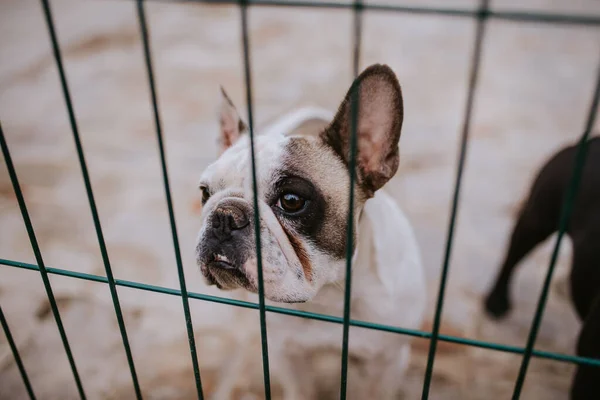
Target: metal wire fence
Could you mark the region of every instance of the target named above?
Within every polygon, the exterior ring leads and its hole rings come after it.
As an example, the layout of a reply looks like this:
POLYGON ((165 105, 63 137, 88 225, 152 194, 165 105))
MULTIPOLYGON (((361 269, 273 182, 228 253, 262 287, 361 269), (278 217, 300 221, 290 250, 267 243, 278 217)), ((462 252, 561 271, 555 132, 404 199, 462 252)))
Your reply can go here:
MULTIPOLYGON (((585 126, 579 143, 571 180, 560 214, 559 229, 525 348, 439 334, 460 194, 461 185, 468 145, 472 111, 476 93, 486 22, 491 19, 550 24, 586 25, 600 28, 600 17, 580 15, 497 11, 489 9, 489 0, 482 0, 477 10, 397 6, 361 2, 325 2, 270 0, 187 0, 202 3, 238 5, 240 9, 248 121, 251 143, 253 191, 257 192, 254 141, 251 60, 248 27, 248 7, 332 8, 353 10, 353 69, 355 77, 359 70, 362 17, 364 12, 388 12, 461 17, 475 19, 476 25, 469 75, 467 101, 464 114, 452 204, 432 331, 428 332, 350 319, 350 309, 352 246, 347 246, 345 300, 343 318, 265 305, 261 254, 258 200, 254 195, 254 221, 258 264, 259 302, 253 303, 187 291, 172 200, 153 70, 149 30, 142 0, 137 0, 137 11, 142 40, 161 166, 180 287, 180 290, 117 279, 113 275, 84 155, 49 0, 41 0, 42 5, 87 195, 105 270, 106 277, 47 267, 42 255, 1 125, 0 130, 0 145, 36 261, 36 265, 12 260, 0 259, 1 265, 35 271, 40 273, 80 398, 85 399, 86 395, 60 314, 49 278, 51 274, 108 284, 137 400, 143 398, 119 301, 117 286, 126 287, 180 297, 182 301, 198 399, 204 398, 189 303, 189 299, 200 300, 259 310, 260 319, 265 397, 271 399, 266 312, 282 314, 343 325, 341 367, 340 399, 346 399, 349 327, 352 326, 428 339, 430 343, 421 399, 428 399, 438 340, 492 350, 522 355, 521 367, 514 386, 513 400, 520 397, 531 357, 535 357, 571 363, 600 367, 600 359, 589 358, 536 350, 534 346, 546 303, 550 284, 562 242, 572 210, 586 156, 586 146, 595 121, 600 95, 600 65, 585 126)), ((4 314, 0 307, 0 321, 30 399, 36 398, 4 314)), ((351 125, 350 188, 355 185, 356 131, 359 103, 356 89, 351 94, 351 125)), ((354 191, 349 190, 348 243, 352 243, 352 235, 354 191)))

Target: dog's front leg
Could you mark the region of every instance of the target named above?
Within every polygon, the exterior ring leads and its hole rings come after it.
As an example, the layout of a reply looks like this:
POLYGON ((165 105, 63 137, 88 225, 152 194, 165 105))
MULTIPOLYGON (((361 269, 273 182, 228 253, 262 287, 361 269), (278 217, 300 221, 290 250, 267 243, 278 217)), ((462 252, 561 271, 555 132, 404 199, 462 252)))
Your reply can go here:
POLYGON ((348 400, 360 400, 367 399, 388 400, 397 399, 401 389, 402 378, 408 365, 410 354, 410 345, 404 345, 397 351, 392 351, 386 354, 381 354, 377 356, 366 358, 362 358, 357 354, 352 356, 348 367, 347 396, 348 400))
POLYGON ((285 348, 281 348, 275 353, 279 355, 272 359, 271 368, 272 376, 275 376, 283 392, 282 400, 313 400, 317 398, 317 388, 316 383, 307 353, 291 347, 285 348))

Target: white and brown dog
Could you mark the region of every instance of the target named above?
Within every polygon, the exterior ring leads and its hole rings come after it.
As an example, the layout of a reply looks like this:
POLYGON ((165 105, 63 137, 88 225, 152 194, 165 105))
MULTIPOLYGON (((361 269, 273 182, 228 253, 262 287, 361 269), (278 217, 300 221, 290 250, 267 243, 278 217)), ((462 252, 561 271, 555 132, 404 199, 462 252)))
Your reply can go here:
MULTIPOLYGON (((380 189, 396 174, 399 163, 399 141, 403 119, 403 101, 400 86, 393 71, 388 66, 372 65, 356 79, 335 115, 317 108, 303 108, 284 116, 255 138, 256 170, 265 297, 268 304, 283 303, 296 309, 337 316, 343 314, 347 240, 347 219, 349 198, 350 94, 358 88, 359 102, 354 217, 351 314, 352 319, 416 329, 421 325, 426 303, 426 289, 419 250, 409 221, 394 201, 380 189)), ((224 91, 220 117, 222 155, 203 172, 200 182, 203 198, 201 226, 196 249, 197 262, 207 282, 223 290, 232 290, 245 298, 255 295, 258 286, 249 134, 231 101, 224 91)), ((340 380, 341 325, 269 313, 268 317, 269 341, 272 374, 281 386, 283 399, 337 398, 340 380)), ((391 399, 397 394, 410 352, 410 336, 350 328, 348 394, 351 399, 391 399)), ((236 374, 260 374, 260 360, 253 352, 254 361, 242 360, 228 371, 228 380, 239 380, 236 374)), ((223 386, 217 398, 233 396, 223 386)))

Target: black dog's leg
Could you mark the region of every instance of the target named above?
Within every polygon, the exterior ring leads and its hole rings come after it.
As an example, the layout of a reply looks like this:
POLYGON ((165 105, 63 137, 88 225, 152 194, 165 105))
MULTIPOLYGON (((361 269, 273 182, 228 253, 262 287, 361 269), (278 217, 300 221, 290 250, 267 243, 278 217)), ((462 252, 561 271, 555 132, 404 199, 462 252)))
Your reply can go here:
POLYGON ((560 207, 564 185, 563 160, 568 154, 563 151, 553 158, 542 167, 532 185, 527 199, 520 211, 519 216, 513 230, 507 252, 500 272, 493 288, 486 298, 485 307, 490 316, 498 318, 502 317, 510 310, 509 289, 511 278, 517 265, 533 248, 546 239, 557 229, 560 207))
MULTIPOLYGON (((597 302, 597 298, 600 293, 600 213, 593 214, 588 213, 591 228, 575 232, 573 236, 573 259, 570 277, 570 284, 571 298, 575 309, 581 321, 586 321, 593 307, 597 302)), ((600 342, 600 335, 597 340, 600 342)))
POLYGON ((552 213, 548 213, 546 207, 539 199, 535 190, 523 208, 512 233, 510 242, 506 256, 501 270, 497 278, 493 288, 486 299, 485 306, 488 313, 494 317, 499 318, 505 315, 510 309, 509 290, 511 278, 516 267, 521 260, 537 245, 549 237, 555 231, 555 224, 549 223, 552 219, 552 213))
MULTIPOLYGON (((578 339, 577 348, 577 355, 580 356, 600 359, 600 293, 598 293, 592 306, 584 322, 578 339)), ((578 365, 572 385, 570 394, 571 400, 596 400, 600 398, 600 366, 578 365)))
MULTIPOLYGON (((576 355, 600 359, 600 234, 598 226, 600 226, 600 215, 589 213, 589 228, 576 233, 573 242, 573 263, 570 280, 571 286, 571 296, 576 310, 583 323, 577 343, 576 355)), ((600 399, 600 367, 582 365, 577 367, 576 373, 571 388, 571 400, 600 399)))

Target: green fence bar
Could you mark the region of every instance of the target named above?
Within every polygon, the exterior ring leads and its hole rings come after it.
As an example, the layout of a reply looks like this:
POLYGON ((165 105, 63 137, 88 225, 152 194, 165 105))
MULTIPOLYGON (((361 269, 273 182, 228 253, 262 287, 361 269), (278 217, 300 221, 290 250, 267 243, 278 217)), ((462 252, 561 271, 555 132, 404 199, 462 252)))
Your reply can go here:
MULTIPOLYGON (((500 11, 488 10, 488 18, 500 20, 520 22, 542 23, 556 25, 600 26, 600 16, 573 14, 564 14, 541 12, 511 11, 500 11)), ((434 15, 457 17, 478 18, 479 10, 467 8, 445 8, 382 4, 369 2, 362 5, 364 10, 375 12, 389 12, 422 15, 434 15)), ((355 7, 353 2, 342 2, 298 0, 246 0, 247 5, 257 7, 279 7, 325 9, 351 9, 355 7)), ((150 1, 174 3, 193 2, 209 4, 228 5, 236 4, 241 0, 150 0, 150 1)))
POLYGON ((579 142, 575 159, 574 164, 572 177, 562 205, 559 221, 559 225, 558 234, 552 252, 549 266, 535 312, 522 360, 518 377, 514 387, 513 400, 519 399, 525 379, 529 363, 535 343, 545 308, 550 285, 558 257, 561 243, 568 226, 571 214, 581 178, 585 162, 588 139, 594 127, 600 96, 600 65, 597 74, 597 80, 595 84, 595 89, 583 134, 579 142))
POLYGON ((442 314, 446 286, 456 221, 457 217, 460 191, 470 131, 471 117, 478 77, 486 19, 488 15, 489 0, 481 0, 476 26, 475 41, 472 55, 466 107, 463 122, 461 140, 458 163, 453 196, 451 213, 447 236, 445 252, 441 274, 431 338, 426 369, 422 395, 423 400, 428 399, 432 376, 437 343, 442 314))
POLYGON ((59 73, 60 81, 66 105, 77 154, 92 216, 103 261, 115 312, 133 383, 137 399, 141 400, 142 398, 136 371, 123 316, 117 292, 105 242, 101 227, 100 219, 95 201, 78 129, 64 69, 60 49, 48 0, 42 0, 43 9, 50 36, 56 65, 59 73))
POLYGON ((0 124, 0 144, 5 162, 18 203, 37 264, 37 268, 42 278, 47 295, 68 360, 72 371, 79 395, 82 400, 86 399, 84 390, 81 381, 62 321, 56 302, 37 239, 29 215, 16 173, 3 132, 2 126, 0 124))
MULTIPOLYGON (((523 354, 525 349, 521 347, 500 344, 448 335, 440 334, 437 340, 456 344, 515 354, 523 354)), ((401 334, 424 339, 431 339, 432 333, 357 320, 350 320, 350 326, 397 334, 401 334)), ((266 311, 295 317, 321 321, 330 323, 343 324, 343 318, 322 314, 266 305, 266 311)), ((600 366, 600 359, 576 356, 537 350, 531 351, 534 357, 582 365, 600 366)), ((259 304, 251 302, 236 300, 228 298, 203 294, 194 292, 188 292, 189 298, 221 304, 250 309, 259 309, 259 304)), ((180 290, 130 281, 116 279, 116 285, 124 287, 175 296, 183 296, 180 290)), ((83 273, 75 272, 69 270, 47 267, 47 273, 101 283, 107 283, 107 279, 101 276, 83 273)), ((40 271, 37 265, 10 260, 0 259, 0 265, 19 268, 34 271, 40 271)))
MULTIPOLYGON (((341 368, 340 400, 345 400, 347 393, 347 382, 349 343, 349 333, 351 310, 352 257, 354 250, 353 242, 354 190, 357 149, 357 131, 360 102, 360 85, 357 85, 351 93, 350 102, 350 121, 351 131, 350 144, 349 173, 349 196, 346 241, 346 272, 344 296, 343 327, 342 343, 341 368)), ((355 79, 358 76, 360 59, 360 50, 362 30, 362 1, 358 0, 354 4, 353 23, 353 74, 355 79)))
POLYGON ((198 398, 201 400, 204 398, 198 361, 192 319, 190 310, 185 278, 173 207, 169 182, 167 165, 162 132, 162 128, 158 106, 150 46, 150 42, 144 7, 143 0, 137 0, 137 8, 143 46, 145 63, 147 72, 157 140, 160 157, 163 180, 171 230, 178 274, 182 296, 182 300, 187 332, 195 379, 198 398))
POLYGON ((240 7, 242 32, 243 55, 248 119, 248 125, 250 140, 250 151, 253 194, 254 224, 256 246, 258 285, 259 309, 261 340, 261 346, 263 362, 263 370, 265 397, 267 400, 271 399, 270 369, 269 364, 268 344, 266 320, 264 292, 264 285, 260 229, 260 219, 258 203, 258 189, 256 175, 256 162, 254 145, 253 110, 251 73, 251 57, 249 39, 247 9, 247 0, 239 0, 240 7))
POLYGON ((31 400, 35 400, 36 398, 31 385, 27 374, 23 364, 17 347, 14 341, 9 327, 5 317, 1 305, 0 307, 0 323, 2 327, 10 347, 24 384, 26 388, 28 394, 31 400))

